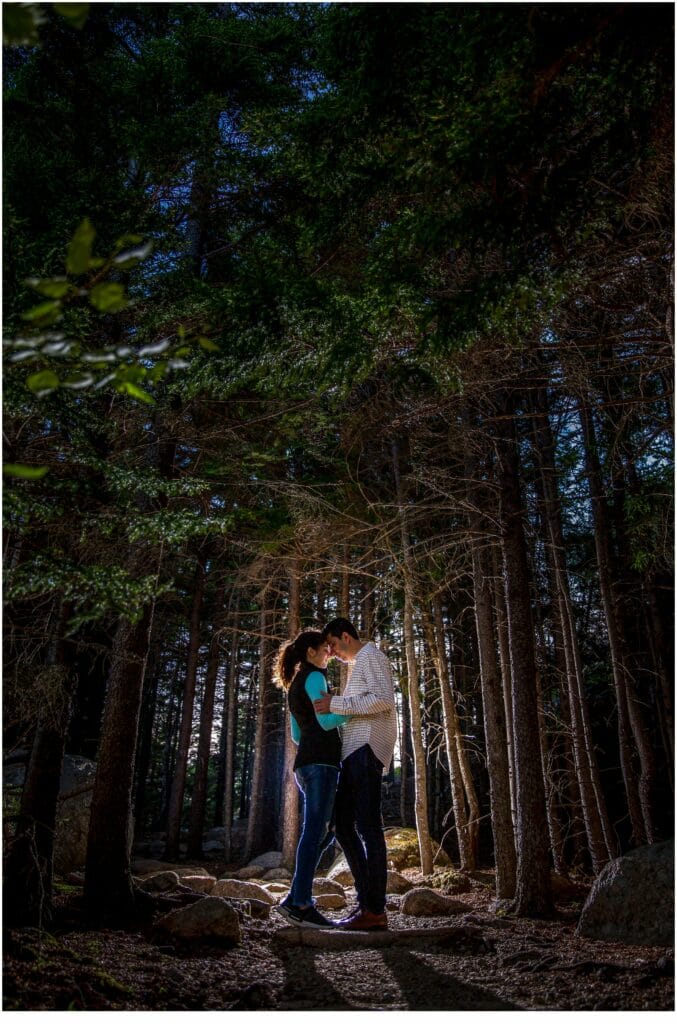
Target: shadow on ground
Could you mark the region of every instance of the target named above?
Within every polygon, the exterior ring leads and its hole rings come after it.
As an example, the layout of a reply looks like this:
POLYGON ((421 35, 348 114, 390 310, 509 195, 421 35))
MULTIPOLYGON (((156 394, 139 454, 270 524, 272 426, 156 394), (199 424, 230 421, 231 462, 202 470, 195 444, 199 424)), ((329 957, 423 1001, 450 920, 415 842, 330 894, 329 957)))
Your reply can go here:
POLYGON ((287 978, 276 1010, 353 1010, 357 1009, 386 1010, 516 1010, 518 1006, 433 966, 421 955, 408 950, 386 950, 360 949, 330 953, 321 950, 296 948, 284 952, 282 959, 287 978))

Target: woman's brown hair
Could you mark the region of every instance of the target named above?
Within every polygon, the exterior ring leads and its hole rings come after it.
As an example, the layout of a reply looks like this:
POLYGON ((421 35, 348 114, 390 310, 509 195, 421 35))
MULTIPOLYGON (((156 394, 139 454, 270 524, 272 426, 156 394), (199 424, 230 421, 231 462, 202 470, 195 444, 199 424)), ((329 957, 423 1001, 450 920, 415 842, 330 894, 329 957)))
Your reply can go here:
POLYGON ((287 691, 300 664, 306 660, 308 648, 318 649, 325 643, 322 632, 315 630, 304 630, 299 633, 296 638, 282 645, 278 655, 274 676, 276 684, 287 691))

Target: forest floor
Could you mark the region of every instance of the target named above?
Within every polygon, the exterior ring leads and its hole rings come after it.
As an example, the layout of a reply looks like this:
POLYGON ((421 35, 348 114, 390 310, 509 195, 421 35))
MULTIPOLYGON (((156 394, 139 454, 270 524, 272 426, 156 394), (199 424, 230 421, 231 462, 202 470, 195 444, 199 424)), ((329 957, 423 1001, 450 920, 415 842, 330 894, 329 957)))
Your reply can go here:
MULTIPOLYGON (((203 945, 181 950, 153 943, 149 932, 87 928, 82 917, 78 890, 60 895, 57 918, 49 933, 31 929, 14 930, 5 934, 4 1010, 28 1010, 340 1010, 672 1010, 674 1005, 674 951, 667 948, 630 946, 581 938, 574 935, 581 902, 559 903, 554 920, 534 920, 495 915, 491 888, 479 885, 461 898, 473 908, 461 918, 412 917, 389 911, 390 929, 435 928, 468 923, 480 930, 486 950, 467 952, 431 946, 341 949, 303 948, 277 942, 274 933, 288 924, 273 910, 268 921, 245 919, 241 946, 229 949, 203 945)), ((416 871, 404 872, 416 883, 416 871)), ((338 920, 345 912, 327 913, 338 920)), ((214 873, 214 862, 204 865, 214 873)))

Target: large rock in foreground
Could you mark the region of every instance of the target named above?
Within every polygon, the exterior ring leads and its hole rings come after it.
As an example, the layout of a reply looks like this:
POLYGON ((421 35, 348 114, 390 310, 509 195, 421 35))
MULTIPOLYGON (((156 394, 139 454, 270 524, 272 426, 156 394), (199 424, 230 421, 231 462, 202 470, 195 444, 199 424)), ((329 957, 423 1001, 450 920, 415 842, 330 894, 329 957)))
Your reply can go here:
POLYGON ((403 896, 400 905, 401 913, 418 916, 445 916, 470 912, 472 907, 450 897, 445 896, 430 888, 421 887, 412 889, 403 896))
POLYGON ((595 881, 581 913, 577 934, 589 938, 616 941, 634 945, 672 945, 674 940, 674 840, 638 849, 608 863, 595 881))
POLYGON ((237 911, 224 899, 211 896, 207 896, 192 905, 174 910, 159 919, 155 927, 156 933, 161 936, 165 935, 184 941, 204 941, 217 940, 228 945, 237 945, 241 940, 241 926, 237 911))

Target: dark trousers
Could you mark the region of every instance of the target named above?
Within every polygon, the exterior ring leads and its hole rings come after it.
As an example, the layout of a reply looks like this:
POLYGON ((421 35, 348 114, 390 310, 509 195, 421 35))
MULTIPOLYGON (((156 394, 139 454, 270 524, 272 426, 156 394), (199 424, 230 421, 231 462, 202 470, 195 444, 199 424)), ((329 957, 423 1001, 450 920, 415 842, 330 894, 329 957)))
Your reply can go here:
POLYGON ((381 789, 383 766, 374 754, 369 745, 364 745, 350 755, 342 762, 335 804, 336 837, 344 852, 350 869, 353 875, 360 907, 377 914, 384 913, 387 876, 387 855, 381 815, 381 789))

